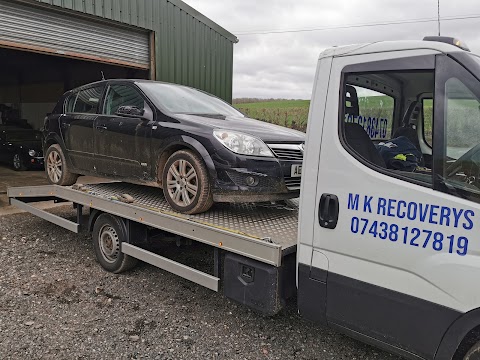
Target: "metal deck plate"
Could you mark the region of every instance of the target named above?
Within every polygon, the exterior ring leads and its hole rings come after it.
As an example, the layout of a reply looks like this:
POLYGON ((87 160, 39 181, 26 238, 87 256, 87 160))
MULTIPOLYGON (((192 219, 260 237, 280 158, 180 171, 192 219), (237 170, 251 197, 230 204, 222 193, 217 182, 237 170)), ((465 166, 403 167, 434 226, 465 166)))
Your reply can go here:
POLYGON ((231 204, 217 203, 207 212, 195 215, 185 215, 173 212, 164 197, 161 189, 124 183, 85 184, 81 191, 97 196, 115 201, 123 194, 128 194, 134 198, 132 205, 193 221, 236 233, 240 233, 250 237, 281 245, 282 249, 286 249, 296 245, 297 240, 298 208, 298 200, 288 200, 288 206, 282 206, 275 204, 231 204))

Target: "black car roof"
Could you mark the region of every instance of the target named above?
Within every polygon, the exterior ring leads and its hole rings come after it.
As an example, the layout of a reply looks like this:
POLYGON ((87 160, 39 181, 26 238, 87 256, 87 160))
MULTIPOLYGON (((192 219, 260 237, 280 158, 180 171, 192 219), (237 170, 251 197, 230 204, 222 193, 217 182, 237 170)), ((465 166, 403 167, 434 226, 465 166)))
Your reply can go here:
POLYGON ((172 83, 153 80, 143 79, 104 79, 106 80, 102 80, 82 85, 66 92, 65 94, 76 91, 82 90, 82 89, 97 85, 101 85, 109 83, 133 83, 158 83, 179 86, 188 87, 190 87, 185 85, 172 83))

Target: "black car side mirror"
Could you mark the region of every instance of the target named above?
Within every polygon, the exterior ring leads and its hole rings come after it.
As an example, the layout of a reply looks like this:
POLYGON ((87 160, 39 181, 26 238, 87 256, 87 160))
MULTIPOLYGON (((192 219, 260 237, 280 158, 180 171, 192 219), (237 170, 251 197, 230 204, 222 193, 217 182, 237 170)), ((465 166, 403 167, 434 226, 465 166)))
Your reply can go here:
POLYGON ((116 110, 116 115, 122 116, 133 117, 143 118, 145 113, 145 109, 139 109, 138 107, 134 106, 121 106, 116 110))

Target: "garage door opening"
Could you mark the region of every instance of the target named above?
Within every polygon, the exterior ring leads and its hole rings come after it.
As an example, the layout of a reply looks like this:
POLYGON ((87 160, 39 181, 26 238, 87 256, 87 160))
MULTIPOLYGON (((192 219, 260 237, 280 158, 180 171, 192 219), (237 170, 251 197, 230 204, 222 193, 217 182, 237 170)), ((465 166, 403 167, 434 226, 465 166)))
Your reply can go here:
POLYGON ((148 70, 144 70, 93 62, 4 48, 0 48, 0 98, 0 124, 26 128, 41 129, 46 114, 51 111, 59 98, 64 92, 87 83, 102 80, 102 74, 107 78, 131 78, 146 79, 150 76, 148 70))

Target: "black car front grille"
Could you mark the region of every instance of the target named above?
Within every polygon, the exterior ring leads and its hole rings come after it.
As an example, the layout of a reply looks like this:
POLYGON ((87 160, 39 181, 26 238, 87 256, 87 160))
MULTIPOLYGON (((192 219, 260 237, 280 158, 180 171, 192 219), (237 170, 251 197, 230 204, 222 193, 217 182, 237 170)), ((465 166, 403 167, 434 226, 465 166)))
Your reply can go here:
POLYGON ((290 190, 295 190, 300 188, 301 181, 301 177, 287 177, 287 176, 284 178, 286 187, 290 190))
POLYGON ((276 157, 283 160, 294 161, 302 161, 304 152, 303 149, 303 144, 269 144, 270 149, 271 149, 276 157))

